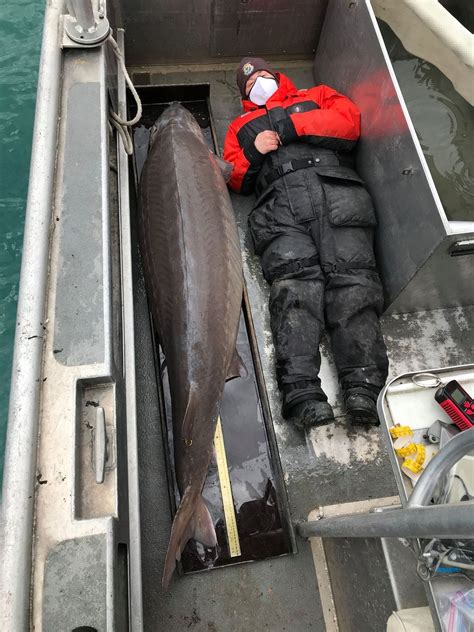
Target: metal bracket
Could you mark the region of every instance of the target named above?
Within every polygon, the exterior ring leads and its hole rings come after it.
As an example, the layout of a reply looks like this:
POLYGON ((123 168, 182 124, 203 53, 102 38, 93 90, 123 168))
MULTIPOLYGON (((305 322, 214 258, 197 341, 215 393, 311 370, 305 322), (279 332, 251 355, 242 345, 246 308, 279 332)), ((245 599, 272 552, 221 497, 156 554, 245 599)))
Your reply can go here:
POLYGON ((107 38, 111 30, 109 22, 102 7, 97 11, 93 8, 91 0, 69 0, 68 3, 69 14, 62 15, 62 26, 63 36, 61 44, 62 48, 72 48, 93 47, 101 45, 107 38))

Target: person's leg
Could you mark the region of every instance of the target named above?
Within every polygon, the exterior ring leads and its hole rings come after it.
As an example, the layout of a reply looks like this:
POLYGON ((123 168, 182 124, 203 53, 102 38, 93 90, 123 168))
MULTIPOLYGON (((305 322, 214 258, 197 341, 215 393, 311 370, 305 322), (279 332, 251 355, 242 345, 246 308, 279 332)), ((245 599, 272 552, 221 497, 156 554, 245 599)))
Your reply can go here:
POLYGON ((337 271, 330 275, 326 288, 326 324, 330 334, 334 358, 340 381, 345 397, 346 406, 355 418, 366 417, 368 422, 376 424, 375 402, 378 394, 385 383, 388 370, 387 353, 380 326, 379 317, 383 303, 383 294, 378 274, 374 271, 358 269, 354 270, 337 271))
POLYGON ((333 418, 332 411, 323 392, 318 374, 320 366, 319 342, 324 328, 324 280, 315 246, 306 229, 289 227, 285 234, 281 234, 268 245, 261 256, 262 267, 266 280, 271 284, 270 297, 270 316, 276 356, 276 371, 278 383, 283 399, 282 413, 287 418, 308 418, 300 425, 310 425, 329 421, 333 418), (309 401, 323 403, 323 406, 307 405, 309 401))
POLYGON ((325 309, 326 325, 330 334, 334 358, 345 400, 346 408, 356 422, 377 423, 376 404, 377 396, 384 384, 388 373, 388 362, 386 349, 381 331, 379 319, 383 306, 383 291, 377 271, 373 249, 373 227, 350 225, 350 212, 346 221, 343 225, 331 224, 331 213, 325 214, 321 225, 321 254, 322 266, 326 276, 326 292, 325 309))

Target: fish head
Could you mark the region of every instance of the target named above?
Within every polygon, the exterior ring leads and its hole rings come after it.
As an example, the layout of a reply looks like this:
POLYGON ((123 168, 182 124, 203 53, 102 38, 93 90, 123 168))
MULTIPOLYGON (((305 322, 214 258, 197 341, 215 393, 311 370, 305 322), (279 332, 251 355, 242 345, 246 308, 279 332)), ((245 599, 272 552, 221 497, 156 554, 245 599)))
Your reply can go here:
POLYGON ((189 131, 192 132, 200 137, 203 136, 201 130, 195 118, 189 110, 177 102, 173 102, 167 107, 155 122, 151 130, 150 137, 150 147, 152 146, 160 132, 172 125, 175 130, 189 131))

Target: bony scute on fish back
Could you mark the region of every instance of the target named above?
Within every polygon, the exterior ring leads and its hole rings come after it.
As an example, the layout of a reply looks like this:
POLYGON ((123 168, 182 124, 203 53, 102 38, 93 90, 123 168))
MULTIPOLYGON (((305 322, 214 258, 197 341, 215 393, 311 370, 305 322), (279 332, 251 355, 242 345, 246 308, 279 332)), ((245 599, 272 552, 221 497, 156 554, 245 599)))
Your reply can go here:
POLYGON ((173 523, 165 564, 162 583, 166 589, 187 541, 194 538, 206 546, 216 546, 216 536, 211 517, 201 495, 208 469, 217 419, 226 379, 246 374, 235 350, 243 289, 243 278, 238 234, 229 193, 198 125, 191 113, 178 104, 172 104, 156 122, 140 186, 141 212, 139 228, 150 306, 166 359, 171 394, 176 475, 181 501, 173 523))

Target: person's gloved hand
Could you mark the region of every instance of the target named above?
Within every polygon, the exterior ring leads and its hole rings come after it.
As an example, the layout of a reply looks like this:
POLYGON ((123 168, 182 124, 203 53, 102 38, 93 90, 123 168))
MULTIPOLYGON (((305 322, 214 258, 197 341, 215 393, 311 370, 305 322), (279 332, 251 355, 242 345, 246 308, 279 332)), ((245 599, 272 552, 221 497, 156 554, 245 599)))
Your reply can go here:
POLYGON ((269 130, 265 130, 257 135, 254 142, 255 148, 262 154, 266 154, 277 149, 280 143, 280 140, 277 133, 273 131, 269 130))
POLYGON ((278 134, 282 144, 286 145, 299 139, 293 123, 289 115, 285 115, 285 116, 274 123, 274 128, 278 134))
POLYGON ((275 107, 268 110, 268 114, 272 127, 278 135, 281 144, 286 145, 297 140, 298 138, 293 122, 290 117, 285 108, 281 107, 275 107))

